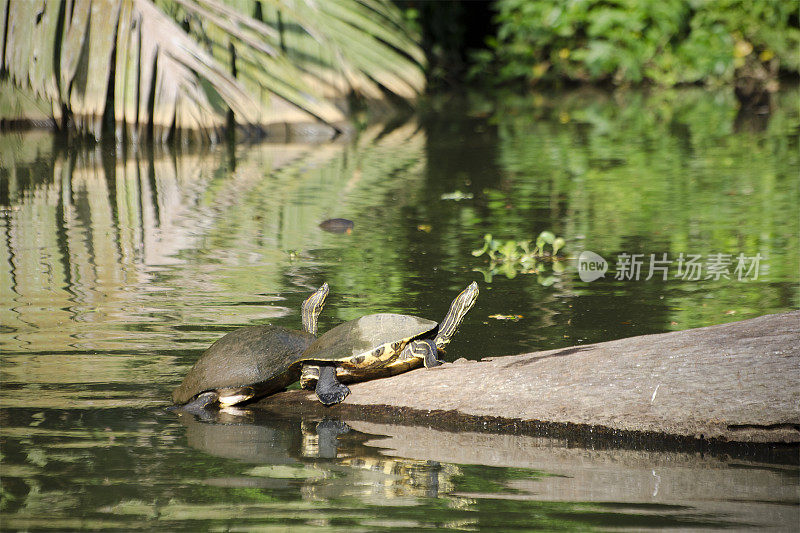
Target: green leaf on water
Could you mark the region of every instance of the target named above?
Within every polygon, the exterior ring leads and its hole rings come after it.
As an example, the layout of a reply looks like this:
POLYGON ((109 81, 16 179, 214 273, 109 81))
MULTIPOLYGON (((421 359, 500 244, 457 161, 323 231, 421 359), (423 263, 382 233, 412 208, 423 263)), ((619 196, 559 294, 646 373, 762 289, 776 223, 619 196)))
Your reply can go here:
POLYGON ((483 274, 485 284, 486 283, 491 283, 494 275, 494 272, 492 268, 486 269, 474 268, 473 271, 476 272, 483 274))
POLYGON ((557 254, 559 250, 563 248, 566 243, 565 239, 559 237, 554 240, 552 244, 553 250, 553 257, 557 254))
POLYGON ((484 237, 484 243, 483 248, 471 251, 472 255, 477 257, 487 252, 493 259, 492 251, 497 249, 498 245, 493 239, 491 234, 486 233, 484 237))
POLYGON ((538 244, 539 239, 543 240, 546 244, 551 244, 551 246, 556 238, 554 234, 552 232, 548 231, 542 231, 539 235, 537 242, 538 244))
POLYGON ((498 250, 507 260, 512 259, 516 257, 517 244, 516 241, 509 240, 498 250))
POLYGON ((504 263, 501 267, 500 272, 504 274, 508 279, 512 279, 516 277, 517 273, 517 270, 512 263, 504 263))
POLYGON ((547 287, 552 285, 556 281, 556 277, 552 276, 548 276, 544 277, 542 276, 538 276, 537 279, 538 283, 543 286, 547 287))
MULTIPOLYGON (((472 255, 477 257, 487 253, 489 260, 488 269, 476 269, 474 270, 483 273, 487 283, 491 282, 493 275, 504 274, 508 279, 512 279, 520 273, 536 273, 545 272, 548 264, 553 264, 553 273, 559 274, 564 271, 564 267, 555 256, 565 243, 565 239, 555 236, 551 231, 542 231, 536 239, 536 247, 531 251, 530 246, 532 241, 511 239, 502 241, 494 239, 491 234, 485 234, 483 248, 471 251, 472 255), (545 247, 549 243, 553 249, 552 253, 548 255, 553 261, 539 262, 545 255, 545 247)), ((555 282, 556 278, 552 276, 544 277, 539 276, 539 282, 547 287, 555 282)))

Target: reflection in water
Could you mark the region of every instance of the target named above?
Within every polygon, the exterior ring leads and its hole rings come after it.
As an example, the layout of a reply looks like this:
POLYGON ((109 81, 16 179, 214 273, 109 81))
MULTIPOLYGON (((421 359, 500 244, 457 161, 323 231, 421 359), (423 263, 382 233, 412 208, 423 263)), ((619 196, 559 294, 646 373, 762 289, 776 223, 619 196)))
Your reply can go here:
POLYGON ((7 529, 239 529, 325 525, 337 529, 444 528, 640 528, 650 525, 684 528, 797 524, 798 467, 684 453, 587 449, 533 437, 442 432, 352 419, 305 419, 246 412, 208 420, 181 419, 163 410, 173 389, 204 348, 237 326, 268 323, 298 328, 301 299, 326 280, 333 289, 319 331, 370 312, 395 312, 437 318, 446 313, 451 295, 479 277, 480 259, 469 255, 489 232, 499 239, 527 240, 547 229, 568 239, 567 253, 590 249, 609 259, 618 253, 762 253, 770 266, 758 281, 580 282, 570 269, 550 287, 539 286, 534 276, 495 277, 449 347, 448 361, 571 346, 638 334, 708 325, 798 307, 798 291, 798 118, 795 91, 776 97, 776 109, 762 129, 735 131, 735 102, 702 91, 613 98, 581 94, 556 99, 504 99, 494 119, 467 117, 463 101, 444 104, 444 111, 392 129, 370 128, 353 140, 311 146, 266 144, 176 152, 63 146, 47 133, 0 133, 0 518, 7 529), (352 234, 327 233, 319 224, 331 218, 353 221, 352 234), (516 322, 490 320, 493 315, 522 315, 516 322))
MULTIPOLYGON (((225 160, 220 150, 175 158, 170 153, 154 154, 151 159, 139 153, 124 158, 99 149, 74 155, 28 160, 25 153, 16 161, 5 161, 9 168, 8 187, 11 204, 3 215, 2 278, 2 322, 9 335, 2 340, 8 349, 62 350, 66 345, 77 350, 115 350, 123 340, 126 347, 148 348, 159 335, 170 334, 164 324, 185 319, 203 325, 241 323, 258 318, 275 318, 288 314, 284 309, 251 303, 253 293, 279 294, 285 282, 281 278, 293 255, 285 252, 308 249, 320 245, 316 227, 331 203, 355 182, 370 187, 346 146, 333 144, 324 146, 266 145, 243 151, 234 162, 225 160), (192 315, 185 316, 182 307, 192 305, 192 315), (240 302, 231 314, 231 301, 240 302)), ((388 165, 418 159, 419 136, 413 127, 393 131, 360 157, 366 165, 403 145, 404 156, 388 165)), ((362 141, 370 145, 378 132, 368 132, 362 141)), ((377 179, 386 164, 368 175, 377 179)), ((302 275, 295 283, 307 283, 302 275)))
MULTIPOLYGON (((787 524, 800 517, 797 467, 761 464, 747 460, 702 455, 698 453, 610 449, 590 450, 570 447, 566 442, 549 438, 469 432, 454 433, 427 428, 331 418, 309 419, 259 410, 238 409, 231 412, 209 412, 202 421, 184 413, 179 418, 187 428, 188 444, 210 455, 265 466, 245 468, 246 476, 206 479, 205 483, 216 486, 273 488, 295 486, 306 502, 345 502, 351 498, 375 507, 424 506, 426 498, 447 500, 449 509, 464 510, 458 527, 486 527, 480 509, 485 503, 538 502, 536 508, 543 513, 541 523, 530 517, 529 527, 549 523, 549 514, 569 513, 560 525, 576 524, 604 513, 616 513, 612 521, 633 526, 648 519, 662 526, 679 525, 683 527, 787 524), (583 502, 577 507, 550 506, 549 502, 583 502)), ((407 525, 419 527, 429 523, 418 514, 408 514, 416 519, 407 525)))
MULTIPOLYGON (((297 480, 305 499, 318 500, 347 497, 357 497, 377 505, 398 503, 386 500, 420 497, 438 498, 440 487, 453 487, 447 480, 458 468, 424 460, 395 459, 380 455, 377 449, 366 445, 367 440, 375 436, 353 432, 348 424, 336 418, 324 418, 320 420, 307 420, 294 416, 269 414, 258 410, 229 409, 204 413, 201 419, 184 412, 179 413, 180 421, 187 427, 187 440, 189 445, 210 455, 233 459, 247 463, 271 465, 247 470, 248 475, 269 478, 285 478, 297 480), (337 483, 320 483, 320 480, 333 480, 337 483)), ((259 480, 253 484, 236 477, 231 479, 215 478, 212 483, 219 486, 261 486, 259 480)))

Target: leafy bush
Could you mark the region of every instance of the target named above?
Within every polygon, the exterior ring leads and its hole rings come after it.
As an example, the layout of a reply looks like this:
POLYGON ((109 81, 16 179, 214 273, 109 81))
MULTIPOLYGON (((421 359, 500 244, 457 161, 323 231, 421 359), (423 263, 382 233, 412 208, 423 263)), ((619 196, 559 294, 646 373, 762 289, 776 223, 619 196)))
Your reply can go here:
POLYGON ((780 69, 796 73, 800 70, 800 37, 796 0, 750 1, 744 0, 496 0, 498 34, 489 40, 490 49, 476 53, 473 73, 484 72, 491 66, 497 66, 493 73, 500 81, 554 79, 564 78, 577 81, 609 81, 620 84, 648 81, 663 85, 703 82, 711 84, 731 83, 741 78, 755 78, 764 84, 773 83, 780 69))

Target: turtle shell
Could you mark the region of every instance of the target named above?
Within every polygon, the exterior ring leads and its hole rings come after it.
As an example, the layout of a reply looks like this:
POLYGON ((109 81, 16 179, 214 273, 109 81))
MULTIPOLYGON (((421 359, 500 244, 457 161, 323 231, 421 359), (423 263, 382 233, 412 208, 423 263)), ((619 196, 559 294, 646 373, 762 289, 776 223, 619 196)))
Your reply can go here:
POLYGON ((383 313, 368 315, 339 325, 325 333, 312 343, 302 356, 302 360, 309 363, 334 361, 346 368, 365 369, 378 368, 393 362, 410 341, 435 331, 439 323, 426 319, 409 315, 383 313))
POLYGON ((176 404, 184 404, 200 393, 216 389, 249 386, 256 388, 260 394, 269 394, 282 389, 299 378, 299 365, 291 366, 299 360, 301 354, 315 341, 315 336, 309 333, 276 326, 265 325, 244 327, 229 333, 215 342, 203 353, 190 370, 181 384, 173 393, 172 398, 176 404))

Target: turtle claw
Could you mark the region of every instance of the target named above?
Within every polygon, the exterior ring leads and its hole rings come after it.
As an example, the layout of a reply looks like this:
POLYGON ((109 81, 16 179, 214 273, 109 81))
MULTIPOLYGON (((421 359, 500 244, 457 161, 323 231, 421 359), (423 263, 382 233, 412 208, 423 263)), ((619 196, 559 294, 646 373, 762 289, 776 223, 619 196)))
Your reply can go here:
POLYGON ((188 412, 195 413, 200 413, 210 408, 218 406, 219 396, 215 391, 208 391, 198 395, 191 401, 183 406, 182 409, 188 412))
POLYGON ((333 405, 337 404, 341 402, 349 395, 350 391, 348 387, 341 385, 341 390, 322 392, 323 393, 317 392, 317 396, 320 402, 327 406, 333 405))
POLYGON ((336 366, 321 366, 319 369, 319 377, 316 386, 315 392, 320 402, 327 406, 333 405, 341 402, 350 394, 350 389, 341 383, 336 378, 336 366))
POLYGON ((199 395, 189 402, 181 405, 174 405, 167 408, 167 410, 180 414, 189 414, 203 421, 208 421, 213 419, 213 413, 215 408, 219 406, 218 401, 218 394, 212 390, 199 395))
POLYGON ((424 363, 425 368, 434 368, 440 366, 444 364, 444 361, 438 359, 434 357, 430 358, 425 358, 424 363))

